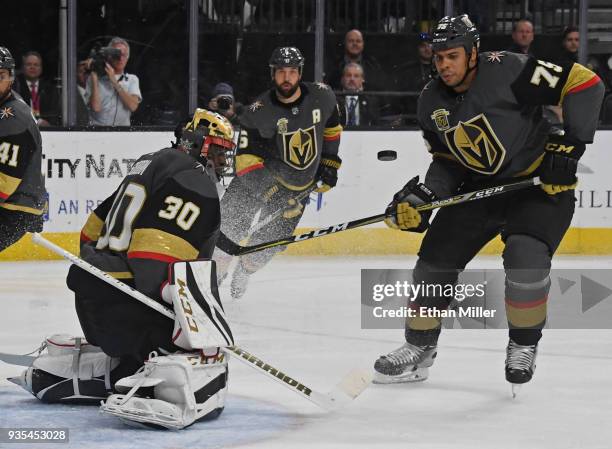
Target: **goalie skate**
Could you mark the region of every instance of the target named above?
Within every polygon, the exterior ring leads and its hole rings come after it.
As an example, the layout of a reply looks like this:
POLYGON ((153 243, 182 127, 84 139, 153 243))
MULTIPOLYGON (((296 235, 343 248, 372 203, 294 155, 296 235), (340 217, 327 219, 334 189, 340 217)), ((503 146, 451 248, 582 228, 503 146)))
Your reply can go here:
POLYGON ((103 353, 101 349, 88 343, 85 338, 59 334, 46 338, 37 351, 37 355, 33 358, 32 363, 20 376, 7 379, 19 385, 42 401, 49 403, 58 403, 97 404, 109 395, 112 389, 111 372, 119 365, 119 360, 110 357, 103 353))
POLYGON ((373 382, 381 384, 424 381, 428 376, 428 368, 433 365, 434 360, 437 354, 437 345, 417 346, 406 342, 404 345, 386 355, 381 356, 374 364, 375 373, 373 382))
POLYGON ((114 388, 122 394, 111 395, 101 407, 101 411, 115 416, 130 423, 141 423, 147 426, 177 430, 188 426, 199 420, 216 418, 222 413, 227 387, 227 363, 217 350, 213 356, 207 356, 202 353, 190 353, 162 356, 152 353, 141 369, 135 374, 117 381, 114 388))

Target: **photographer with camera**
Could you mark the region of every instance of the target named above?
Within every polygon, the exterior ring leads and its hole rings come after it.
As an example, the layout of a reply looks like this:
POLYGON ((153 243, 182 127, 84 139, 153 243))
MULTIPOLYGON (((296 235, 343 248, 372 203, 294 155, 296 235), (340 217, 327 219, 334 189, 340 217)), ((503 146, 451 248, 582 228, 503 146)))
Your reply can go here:
POLYGON ((234 94, 232 86, 226 83, 222 82, 215 85, 213 89, 211 99, 208 105, 210 110, 212 110, 224 116, 232 122, 234 122, 238 114, 237 108, 241 108, 240 104, 235 103, 234 94))
POLYGON ((89 61, 90 76, 88 80, 85 94, 90 112, 91 124, 101 126, 130 126, 130 118, 132 113, 136 111, 142 99, 138 77, 132 74, 128 74, 124 71, 128 61, 130 52, 129 45, 124 39, 115 36, 107 46, 95 51, 89 61))
MULTIPOLYGON (((244 108, 242 104, 235 101, 234 92, 231 85, 224 82, 220 82, 214 86, 210 100, 208 104, 209 109, 223 116, 229 120, 233 126, 234 132, 233 141, 237 149, 241 134, 241 127, 238 118, 244 108)), ((235 149, 227 152, 228 164, 230 167, 225 175, 230 177, 235 175, 235 166, 234 162, 235 154, 235 149)))

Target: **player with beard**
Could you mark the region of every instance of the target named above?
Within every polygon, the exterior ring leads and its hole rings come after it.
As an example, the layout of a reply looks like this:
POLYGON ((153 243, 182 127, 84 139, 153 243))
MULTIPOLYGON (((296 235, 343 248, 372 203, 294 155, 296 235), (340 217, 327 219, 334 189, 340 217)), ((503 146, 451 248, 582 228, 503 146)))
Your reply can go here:
MULTIPOLYGON (((250 245, 292 234, 302 216, 306 199, 305 191, 313 188, 315 183, 320 182, 315 191, 324 192, 334 187, 337 181, 337 172, 341 164, 338 152, 342 127, 335 96, 327 84, 302 82, 304 59, 300 51, 294 47, 281 47, 274 50, 269 62, 273 87, 258 96, 255 102, 248 106, 238 119, 242 128, 236 158, 236 176, 230 184, 221 202, 222 232, 233 241, 241 241, 248 236, 250 245), (254 223, 257 214, 259 222, 279 210, 284 211, 280 217, 261 229, 249 235, 249 230, 254 223)), ((237 299, 244 294, 249 276, 264 266, 273 256, 284 248, 279 247, 241 257, 234 272, 231 287, 232 296, 237 299)), ((225 276, 231 259, 217 250, 218 269, 220 280, 225 276)))

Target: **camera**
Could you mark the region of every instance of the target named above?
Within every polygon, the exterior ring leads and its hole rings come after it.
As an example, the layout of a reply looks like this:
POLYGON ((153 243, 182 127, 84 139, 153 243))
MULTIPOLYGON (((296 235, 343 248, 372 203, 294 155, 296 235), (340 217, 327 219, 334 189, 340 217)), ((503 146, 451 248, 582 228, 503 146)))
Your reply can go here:
POLYGON ((227 111, 231 108, 233 103, 233 99, 231 97, 227 96, 221 96, 217 98, 217 107, 219 111, 227 111))
POLYGON ((106 74, 105 67, 106 63, 112 64, 112 63, 121 59, 121 50, 117 48, 111 47, 102 47, 97 50, 92 50, 91 58, 93 59, 92 63, 91 70, 96 72, 100 78, 106 74))

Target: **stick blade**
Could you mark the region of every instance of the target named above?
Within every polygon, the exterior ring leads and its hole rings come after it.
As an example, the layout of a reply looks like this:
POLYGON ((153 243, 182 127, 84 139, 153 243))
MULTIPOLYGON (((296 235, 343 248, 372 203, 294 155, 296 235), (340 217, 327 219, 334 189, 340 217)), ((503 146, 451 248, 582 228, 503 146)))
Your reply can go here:
POLYGON ((340 381, 337 385, 327 396, 329 400, 329 407, 330 411, 339 409, 347 405, 357 397, 371 384, 373 377, 371 371, 363 369, 354 369, 340 381))

